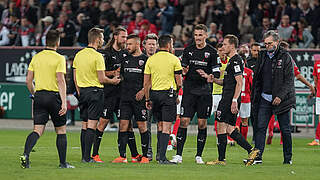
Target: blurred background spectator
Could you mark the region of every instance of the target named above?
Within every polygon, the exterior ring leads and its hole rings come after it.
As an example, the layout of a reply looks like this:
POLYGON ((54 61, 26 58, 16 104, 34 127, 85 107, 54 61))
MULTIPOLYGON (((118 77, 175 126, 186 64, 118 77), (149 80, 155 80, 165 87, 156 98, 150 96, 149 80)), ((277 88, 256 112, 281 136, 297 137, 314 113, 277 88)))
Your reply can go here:
POLYGON ((176 38, 176 45, 181 46, 184 44, 189 44, 189 35, 186 29, 192 30, 195 25, 200 23, 207 24, 209 31, 208 43, 214 45, 221 40, 222 35, 233 34, 237 36, 242 44, 248 43, 261 42, 263 33, 271 29, 278 30, 282 38, 290 43, 290 47, 308 47, 310 48, 319 47, 320 25, 320 5, 319 0, 196 0, 92 0, 2 0, 0 3, 0 15, 2 24, 9 30, 9 35, 10 43, 7 45, 13 45, 18 34, 16 30, 21 26, 21 18, 25 17, 34 28, 37 35, 36 45, 44 44, 38 39, 38 35, 44 33, 46 29, 43 19, 49 16, 53 18, 52 28, 58 28, 62 33, 62 46, 85 46, 87 43, 85 39, 88 28, 96 26, 105 29, 105 40, 108 40, 114 28, 120 25, 128 29, 128 33, 137 33, 143 38, 147 32, 152 32, 162 34, 174 34, 176 38), (300 21, 301 18, 305 18, 306 24, 300 21), (312 42, 309 44, 311 37, 310 32, 313 38, 312 42))

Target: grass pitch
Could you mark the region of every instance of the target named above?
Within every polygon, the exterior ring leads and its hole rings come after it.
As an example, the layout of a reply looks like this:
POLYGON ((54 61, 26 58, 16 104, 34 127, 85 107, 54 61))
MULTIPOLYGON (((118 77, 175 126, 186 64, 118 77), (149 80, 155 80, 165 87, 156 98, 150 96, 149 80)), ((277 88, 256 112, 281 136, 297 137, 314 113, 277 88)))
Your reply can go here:
MULTIPOLYGON (((267 145, 264 154, 263 164, 247 167, 242 163, 242 159, 247 157, 246 152, 237 145, 233 147, 228 146, 227 151, 227 165, 223 167, 219 166, 195 165, 194 158, 196 151, 196 136, 188 136, 183 155, 183 164, 175 165, 159 165, 154 161, 149 164, 114 164, 110 163, 118 154, 116 139, 117 139, 117 133, 105 133, 101 144, 100 155, 102 159, 106 163, 84 164, 80 162, 81 153, 80 151, 79 132, 68 132, 68 142, 67 161, 76 167, 76 169, 58 169, 58 156, 55 144, 56 134, 51 131, 45 132, 43 136, 39 139, 34 149, 30 156, 31 164, 31 169, 20 169, 19 156, 23 151, 25 140, 30 131, 23 130, 0 130, 0 152, 1 156, 0 165, 0 180, 7 180, 16 179, 23 180, 52 179, 69 180, 73 179, 82 180, 92 179, 96 180, 101 179, 126 179, 130 180, 137 179, 148 179, 153 180, 157 179, 176 180, 181 179, 185 180, 190 179, 194 180, 219 179, 270 179, 274 180, 279 179, 304 179, 308 180, 315 179, 320 180, 320 146, 314 147, 308 147, 306 144, 312 139, 297 138, 293 139, 293 165, 283 165, 282 147, 279 143, 279 139, 275 138, 272 145, 267 145)), ((217 156, 216 140, 215 136, 208 136, 206 146, 203 155, 204 161, 215 160, 217 156)), ((137 143, 139 152, 141 152, 140 143, 140 135, 136 134, 137 143)), ((166 154, 170 160, 175 151, 170 151, 166 154)), ((153 134, 153 147, 156 147, 156 136, 153 134)), ((129 157, 130 155, 129 148, 127 150, 129 157)))

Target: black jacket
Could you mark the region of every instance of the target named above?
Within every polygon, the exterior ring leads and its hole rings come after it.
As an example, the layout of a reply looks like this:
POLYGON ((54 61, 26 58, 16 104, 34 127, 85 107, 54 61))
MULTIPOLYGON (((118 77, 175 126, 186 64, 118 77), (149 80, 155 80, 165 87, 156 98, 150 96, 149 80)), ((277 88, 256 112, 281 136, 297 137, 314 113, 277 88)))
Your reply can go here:
MULTIPOLYGON (((294 67, 290 56, 287 51, 282 48, 278 48, 272 58, 272 98, 278 97, 281 99, 281 103, 277 106, 272 107, 274 115, 280 114, 287 111, 296 106, 296 102, 294 82, 294 77, 295 79, 293 68, 294 67)), ((259 104, 261 97, 263 82, 263 66, 265 61, 270 59, 266 51, 260 51, 258 59, 255 68, 255 72, 253 80, 253 86, 251 97, 253 115, 254 115, 257 120, 259 104)))

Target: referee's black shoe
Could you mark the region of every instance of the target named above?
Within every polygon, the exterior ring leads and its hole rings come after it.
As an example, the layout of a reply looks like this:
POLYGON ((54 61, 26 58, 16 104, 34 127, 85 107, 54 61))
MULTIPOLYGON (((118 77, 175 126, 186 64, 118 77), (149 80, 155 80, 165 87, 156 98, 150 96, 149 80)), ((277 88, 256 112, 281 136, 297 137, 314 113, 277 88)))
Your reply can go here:
POLYGON ((25 154, 24 154, 20 156, 21 165, 22 166, 20 167, 25 169, 26 168, 30 168, 30 165, 29 156, 25 154))
POLYGON ((67 162, 63 163, 60 163, 59 168, 74 168, 76 167, 71 165, 67 162))
POLYGON ((178 163, 172 162, 171 162, 167 159, 163 160, 159 160, 158 162, 159 164, 168 165, 175 165, 178 163))

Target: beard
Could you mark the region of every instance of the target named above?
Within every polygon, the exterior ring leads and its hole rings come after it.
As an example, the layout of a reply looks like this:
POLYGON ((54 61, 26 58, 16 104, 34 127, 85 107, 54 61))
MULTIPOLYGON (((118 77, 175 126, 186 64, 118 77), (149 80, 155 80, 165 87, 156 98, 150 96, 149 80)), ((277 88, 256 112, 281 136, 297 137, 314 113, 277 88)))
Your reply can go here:
POLYGON ((121 49, 125 49, 125 43, 121 43, 117 42, 117 46, 121 49))

